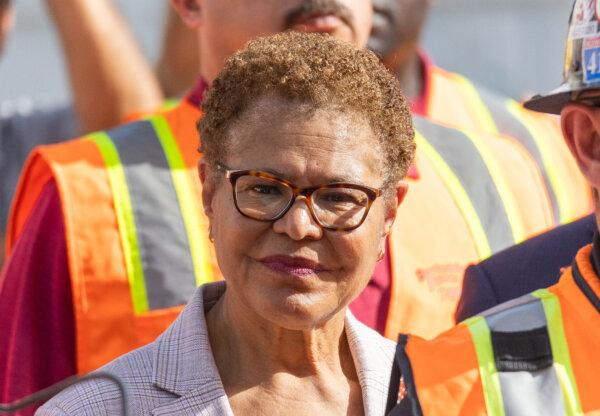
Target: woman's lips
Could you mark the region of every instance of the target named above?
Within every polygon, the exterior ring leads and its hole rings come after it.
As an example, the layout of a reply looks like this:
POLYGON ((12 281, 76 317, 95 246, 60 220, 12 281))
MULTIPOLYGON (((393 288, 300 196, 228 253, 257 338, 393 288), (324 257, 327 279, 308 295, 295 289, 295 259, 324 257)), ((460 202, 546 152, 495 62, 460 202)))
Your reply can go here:
POLYGON ((299 277, 304 277, 317 274, 319 272, 326 271, 327 269, 319 263, 305 258, 285 256, 278 255, 276 256, 269 256, 258 260, 267 267, 274 271, 299 277))

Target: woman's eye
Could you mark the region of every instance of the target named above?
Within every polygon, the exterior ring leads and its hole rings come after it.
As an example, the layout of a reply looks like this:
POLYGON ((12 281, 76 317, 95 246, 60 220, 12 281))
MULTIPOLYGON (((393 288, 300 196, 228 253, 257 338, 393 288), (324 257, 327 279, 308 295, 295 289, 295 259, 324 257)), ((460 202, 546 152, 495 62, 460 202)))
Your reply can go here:
POLYGON ((354 198, 350 195, 343 193, 330 193, 326 195, 325 194, 324 198, 327 202, 342 203, 350 202, 352 203, 356 202, 354 198))
POLYGON ((279 189, 278 188, 274 186, 262 185, 256 185, 251 188, 251 191, 261 194, 266 195, 278 195, 281 193, 279 189))

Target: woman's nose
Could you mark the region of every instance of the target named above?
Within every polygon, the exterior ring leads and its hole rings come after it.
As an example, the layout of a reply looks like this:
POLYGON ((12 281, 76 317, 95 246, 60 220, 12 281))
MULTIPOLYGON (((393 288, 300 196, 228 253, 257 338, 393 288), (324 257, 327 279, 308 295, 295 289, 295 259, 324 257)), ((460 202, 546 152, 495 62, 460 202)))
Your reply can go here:
POLYGON ((311 215, 308 205, 309 201, 305 198, 299 196, 285 215, 281 218, 273 223, 273 230, 277 233, 286 234, 292 239, 296 241, 300 241, 306 238, 316 240, 320 239, 323 234, 323 230, 311 215))

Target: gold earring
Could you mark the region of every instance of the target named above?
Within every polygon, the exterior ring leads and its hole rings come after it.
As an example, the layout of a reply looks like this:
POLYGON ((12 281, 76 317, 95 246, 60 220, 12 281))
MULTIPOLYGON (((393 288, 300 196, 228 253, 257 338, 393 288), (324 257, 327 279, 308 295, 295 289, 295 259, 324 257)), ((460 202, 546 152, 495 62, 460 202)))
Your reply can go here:
POLYGON ((214 238, 212 234, 212 227, 213 226, 209 225, 208 230, 208 237, 210 242, 213 243, 214 243, 214 238))

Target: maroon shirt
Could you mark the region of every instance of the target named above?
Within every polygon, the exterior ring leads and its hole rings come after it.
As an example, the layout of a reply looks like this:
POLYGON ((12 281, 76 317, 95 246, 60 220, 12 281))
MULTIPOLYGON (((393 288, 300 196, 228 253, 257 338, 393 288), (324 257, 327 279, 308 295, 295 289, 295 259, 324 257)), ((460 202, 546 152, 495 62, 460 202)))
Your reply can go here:
MULTIPOLYGON (((76 373, 75 330, 63 219, 59 195, 55 182, 51 180, 44 188, 7 263, 0 278, 0 358, 0 382, 0 402, 11 402, 37 391, 76 373)), ((377 264, 369 284, 361 294, 349 307, 355 316, 366 325, 383 333, 390 301, 391 271, 387 244, 385 258, 377 264)), ((200 104, 207 87, 206 82, 200 81, 187 99, 195 105, 200 104)), ((427 107, 428 88, 426 84, 423 96, 413 102, 413 111, 421 115, 427 107)), ((426 79, 429 62, 422 56, 426 79)), ((36 408, 32 407, 18 415, 31 415, 36 408)), ((409 176, 418 176, 414 170, 409 176)))
MULTIPOLYGON (((72 306, 71 291, 61 206, 55 183, 51 181, 45 187, 40 195, 33 214, 26 224, 22 234, 14 248, 14 253, 6 264, 3 273, 4 278, 0 287, 0 402, 10 402, 30 394, 76 373, 74 317, 72 306)), ((32 415, 36 407, 30 407, 18 415, 32 415)))

